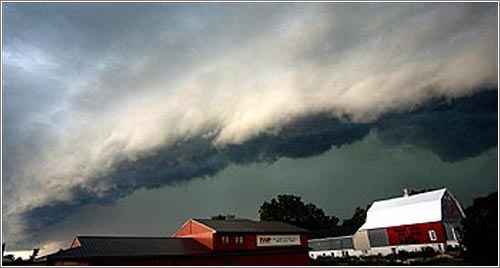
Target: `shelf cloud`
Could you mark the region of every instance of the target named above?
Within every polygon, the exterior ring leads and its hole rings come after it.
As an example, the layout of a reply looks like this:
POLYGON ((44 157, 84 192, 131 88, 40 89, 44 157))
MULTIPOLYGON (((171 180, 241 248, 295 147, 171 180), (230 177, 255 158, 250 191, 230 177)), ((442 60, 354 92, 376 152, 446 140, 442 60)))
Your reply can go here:
POLYGON ((4 234, 11 239, 19 239, 69 215, 73 209, 88 203, 114 201, 138 189, 159 187, 198 177, 212 176, 229 165, 276 160, 282 157, 301 158, 320 154, 335 146, 341 146, 362 139, 372 130, 389 144, 407 142, 430 149, 445 161, 455 161, 474 156, 497 145, 497 5, 493 3, 439 3, 372 4, 321 3, 273 4, 267 3, 207 4, 28 4, 6 3, 3 17, 3 104, 4 170, 3 179, 3 212, 4 234))

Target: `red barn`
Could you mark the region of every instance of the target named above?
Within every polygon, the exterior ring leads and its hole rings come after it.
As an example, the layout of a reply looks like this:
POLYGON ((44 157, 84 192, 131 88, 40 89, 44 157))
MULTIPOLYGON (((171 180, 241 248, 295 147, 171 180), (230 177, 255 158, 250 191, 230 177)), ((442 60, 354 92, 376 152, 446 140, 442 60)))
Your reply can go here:
POLYGON ((223 220, 191 219, 183 225, 179 231, 174 234, 174 237, 185 238, 192 238, 202 244, 211 249, 216 254, 224 257, 224 261, 212 265, 222 265, 226 264, 235 265, 309 265, 307 230, 302 229, 285 223, 272 221, 256 221, 235 219, 233 220, 223 220))
POLYGON ((402 197, 374 202, 367 213, 367 219, 354 236, 354 247, 359 250, 369 250, 373 254, 384 254, 395 253, 399 250, 413 251, 425 247, 431 247, 438 251, 445 251, 447 246, 459 246, 462 223, 465 215, 459 203, 447 189, 441 189, 413 195, 406 194, 402 197))
POLYGON ((240 219, 226 220, 211 220, 191 219, 184 224, 181 229, 170 238, 162 237, 123 237, 101 236, 78 236, 72 243, 69 249, 60 251, 47 257, 47 265, 172 265, 209 265, 213 266, 230 265, 248 266, 259 265, 309 265, 307 234, 306 230, 287 224, 279 222, 260 222, 240 219))
POLYGON ((396 253, 401 250, 410 251, 418 251, 428 247, 441 252, 445 251, 451 247, 460 247, 462 221, 466 217, 457 199, 446 188, 438 190, 411 195, 406 192, 404 196, 380 201, 375 201, 368 210, 366 221, 353 236, 331 237, 309 240, 311 249, 310 255, 313 259, 322 256, 340 256, 349 255, 353 256, 372 255, 385 255, 396 253))

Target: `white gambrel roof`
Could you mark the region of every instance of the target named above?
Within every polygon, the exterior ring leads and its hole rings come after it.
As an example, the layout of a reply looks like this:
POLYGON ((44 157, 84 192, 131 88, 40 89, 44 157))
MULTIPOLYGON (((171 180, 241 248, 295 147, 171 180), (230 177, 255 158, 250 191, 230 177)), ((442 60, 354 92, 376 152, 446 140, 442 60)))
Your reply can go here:
POLYGON ((374 202, 367 212, 367 219, 365 223, 359 230, 382 228, 393 226, 398 226, 430 222, 442 221, 442 211, 441 200, 448 189, 444 188, 438 190, 407 196, 374 202))

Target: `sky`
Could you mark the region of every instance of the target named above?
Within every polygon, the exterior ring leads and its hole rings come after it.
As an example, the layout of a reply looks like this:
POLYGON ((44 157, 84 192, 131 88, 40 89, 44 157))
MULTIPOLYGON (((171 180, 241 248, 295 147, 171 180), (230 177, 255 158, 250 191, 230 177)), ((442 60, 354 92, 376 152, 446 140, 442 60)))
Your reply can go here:
POLYGON ((185 220, 229 213, 257 220, 259 205, 281 193, 293 193, 341 218, 348 218, 356 206, 365 206, 375 200, 398 196, 404 187, 421 188, 448 187, 466 207, 474 198, 496 190, 498 186, 498 8, 497 3, 153 3, 146 4, 47 3, 2 3, 2 238, 9 248, 41 247, 43 252, 65 248, 77 234, 116 234, 170 236, 185 220))

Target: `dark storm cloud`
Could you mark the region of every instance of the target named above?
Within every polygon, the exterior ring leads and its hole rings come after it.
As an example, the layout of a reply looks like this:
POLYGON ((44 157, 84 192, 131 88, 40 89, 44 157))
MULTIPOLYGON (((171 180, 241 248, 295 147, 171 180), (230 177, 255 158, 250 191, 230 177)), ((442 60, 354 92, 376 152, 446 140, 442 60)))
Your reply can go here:
POLYGON ((361 139, 367 135, 369 131, 369 126, 365 124, 358 124, 350 122, 344 122, 340 120, 324 114, 319 114, 301 118, 285 126, 276 134, 263 134, 240 145, 228 145, 225 151, 228 158, 234 163, 241 164, 263 161, 271 163, 282 157, 297 158, 314 156, 325 152, 329 150, 334 146, 339 147, 361 139))
POLYGON ((214 176, 217 172, 231 164, 245 164, 259 162, 271 163, 282 157, 296 158, 313 156, 328 151, 333 146, 341 146, 355 141, 367 135, 369 130, 368 126, 339 121, 323 115, 319 115, 302 119, 284 127, 282 131, 275 135, 264 134, 240 145, 230 145, 224 148, 217 148, 213 142, 213 137, 196 137, 159 150, 134 161, 124 161, 115 165, 111 173, 104 175, 97 180, 82 187, 72 188, 72 195, 76 197, 70 202, 58 202, 28 211, 23 217, 31 228, 30 233, 35 234, 40 230, 65 218, 72 213, 76 212, 78 207, 91 203, 106 204, 117 200, 140 188, 154 188, 177 184, 194 178, 214 176), (101 193, 95 189, 107 189, 101 193))
POLYGON ((436 101, 410 112, 402 114, 391 114, 383 117, 375 124, 379 137, 389 143, 407 143, 430 149, 444 161, 457 161, 476 156, 489 149, 497 146, 498 128, 498 91, 494 89, 480 92, 471 96, 455 99, 451 101, 436 101))
POLYGON ((392 146, 398 146, 406 143, 429 149, 439 156, 444 161, 456 161, 475 156, 497 146, 497 116, 498 98, 496 89, 481 91, 473 95, 450 100, 437 100, 409 112, 385 115, 373 124, 358 124, 346 121, 341 121, 322 114, 303 118, 287 125, 274 135, 264 134, 239 145, 229 145, 223 148, 217 148, 213 143, 213 137, 197 137, 178 143, 172 147, 161 149, 145 157, 132 161, 124 161, 117 164, 110 173, 83 188, 78 187, 72 190, 76 198, 71 202, 60 202, 46 206, 38 207, 26 213, 25 217, 34 235, 40 230, 65 218, 81 206, 92 203, 106 204, 114 202, 140 188, 148 189, 172 185, 195 178, 213 176, 219 171, 231 164, 246 164, 259 162, 272 163, 282 157, 299 158, 314 156, 328 151, 333 147, 340 147, 362 139, 372 130, 385 142, 392 146), (96 193, 102 183, 106 185, 106 192, 96 193))
POLYGON ((111 202, 137 189, 160 187, 199 177, 211 176, 229 165, 276 161, 281 157, 299 158, 321 154, 333 147, 351 143, 364 137, 373 128, 387 141, 412 143, 429 148, 445 160, 451 161, 475 155, 493 144, 490 131, 470 133, 464 141, 455 136, 457 129, 490 129, 492 120, 489 113, 478 113, 473 109, 454 112, 452 106, 447 114, 415 109, 411 114, 384 116, 389 113, 405 112, 442 97, 450 101, 497 85, 497 8, 494 3, 374 4, 197 4, 28 4, 6 3, 3 16, 4 126, 3 193, 3 221, 9 238, 22 239, 25 229, 31 232, 63 217, 82 204, 97 202, 111 202), (441 124, 435 122, 456 115, 463 118, 441 124), (446 145, 446 135, 452 135, 453 145, 446 145), (434 129, 439 138, 423 133, 434 129), (457 142, 466 144, 460 153, 457 142), (478 142, 476 136, 490 141, 478 142))

